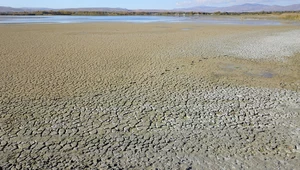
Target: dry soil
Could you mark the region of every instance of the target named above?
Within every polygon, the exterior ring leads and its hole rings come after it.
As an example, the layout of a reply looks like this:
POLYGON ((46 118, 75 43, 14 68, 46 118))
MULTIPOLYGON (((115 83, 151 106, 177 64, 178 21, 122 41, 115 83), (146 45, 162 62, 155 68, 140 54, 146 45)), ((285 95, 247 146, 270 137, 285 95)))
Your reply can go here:
POLYGON ((94 24, 58 24, 0 25, 0 160, 0 167, 7 169, 176 169, 297 169, 300 165, 300 31, 297 26, 255 26, 209 25, 186 23, 158 23, 144 24, 122 23, 96 23, 94 24))

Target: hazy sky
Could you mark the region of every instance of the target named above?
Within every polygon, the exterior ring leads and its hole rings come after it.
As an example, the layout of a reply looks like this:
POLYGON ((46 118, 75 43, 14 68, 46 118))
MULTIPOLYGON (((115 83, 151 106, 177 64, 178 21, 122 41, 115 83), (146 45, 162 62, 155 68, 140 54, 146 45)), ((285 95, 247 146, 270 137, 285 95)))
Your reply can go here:
POLYGON ((300 4, 300 0, 143 0, 145 1, 139 0, 0 0, 0 6, 23 7, 38 7, 57 8, 61 8, 92 7, 118 7, 132 9, 170 9, 183 7, 200 6, 226 6, 242 4, 247 3, 257 3, 271 5, 281 5, 300 4))

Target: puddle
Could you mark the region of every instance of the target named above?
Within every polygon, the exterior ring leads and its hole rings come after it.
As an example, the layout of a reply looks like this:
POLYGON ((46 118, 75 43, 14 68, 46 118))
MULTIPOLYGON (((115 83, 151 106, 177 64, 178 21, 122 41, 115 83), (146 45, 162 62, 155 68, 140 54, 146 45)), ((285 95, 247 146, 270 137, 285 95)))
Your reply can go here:
POLYGON ((181 30, 186 31, 188 31, 192 29, 190 28, 184 28, 181 30))
POLYGON ((245 75, 245 76, 254 77, 271 78, 272 78, 276 75, 270 71, 265 71, 259 70, 253 69, 255 70, 250 69, 250 71, 248 67, 242 65, 236 64, 227 63, 219 67, 222 71, 227 72, 229 74, 233 73, 237 74, 241 73, 245 75))
POLYGON ((170 28, 172 27, 164 26, 157 26, 157 28, 170 28))
POLYGON ((236 65, 230 64, 228 64, 223 67, 222 68, 223 70, 228 71, 233 71, 240 68, 241 67, 236 65))
POLYGON ((274 74, 270 72, 263 72, 259 74, 249 73, 251 72, 245 72, 244 74, 248 75, 246 76, 254 77, 258 77, 269 78, 273 78, 274 76, 274 74))
POLYGON ((267 78, 273 78, 274 74, 269 72, 262 72, 261 75, 262 77, 267 78))

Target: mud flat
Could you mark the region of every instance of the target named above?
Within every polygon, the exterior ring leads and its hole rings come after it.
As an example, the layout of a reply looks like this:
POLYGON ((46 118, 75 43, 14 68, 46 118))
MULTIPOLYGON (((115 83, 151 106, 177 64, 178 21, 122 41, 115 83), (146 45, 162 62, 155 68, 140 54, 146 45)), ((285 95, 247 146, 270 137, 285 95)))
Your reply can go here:
POLYGON ((250 26, 187 24, 168 24, 158 23, 146 24, 100 23, 98 24, 73 24, 0 25, 0 32, 0 130, 0 166, 5 169, 87 169, 230 169, 297 169, 300 165, 300 48, 299 29, 295 26, 250 26))

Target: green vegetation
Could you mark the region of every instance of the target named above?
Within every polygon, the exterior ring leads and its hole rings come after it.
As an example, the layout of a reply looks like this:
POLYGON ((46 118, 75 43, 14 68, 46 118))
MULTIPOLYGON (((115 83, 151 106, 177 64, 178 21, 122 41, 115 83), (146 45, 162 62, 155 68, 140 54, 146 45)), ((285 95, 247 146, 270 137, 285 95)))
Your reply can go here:
POLYGON ((67 15, 88 16, 123 16, 127 15, 134 16, 134 15, 141 16, 179 16, 186 15, 184 16, 205 15, 226 16, 231 16, 262 17, 270 17, 279 19, 294 20, 300 20, 300 11, 295 11, 273 12, 268 12, 264 11, 258 12, 220 12, 220 11, 212 13, 204 12, 179 12, 171 11, 157 12, 135 11, 69 11, 62 10, 58 11, 45 11, 23 12, 8 12, 0 13, 0 15, 34 15, 67 15))
POLYGON ((210 15, 210 13, 198 12, 152 12, 132 11, 120 11, 116 12, 104 11, 36 11, 34 12, 12 12, 0 13, 0 15, 71 15, 90 16, 118 16, 131 15, 150 16, 163 16, 182 15, 210 15))
POLYGON ((283 14, 282 15, 281 13, 280 18, 290 20, 300 20, 300 13, 285 13, 283 14))

